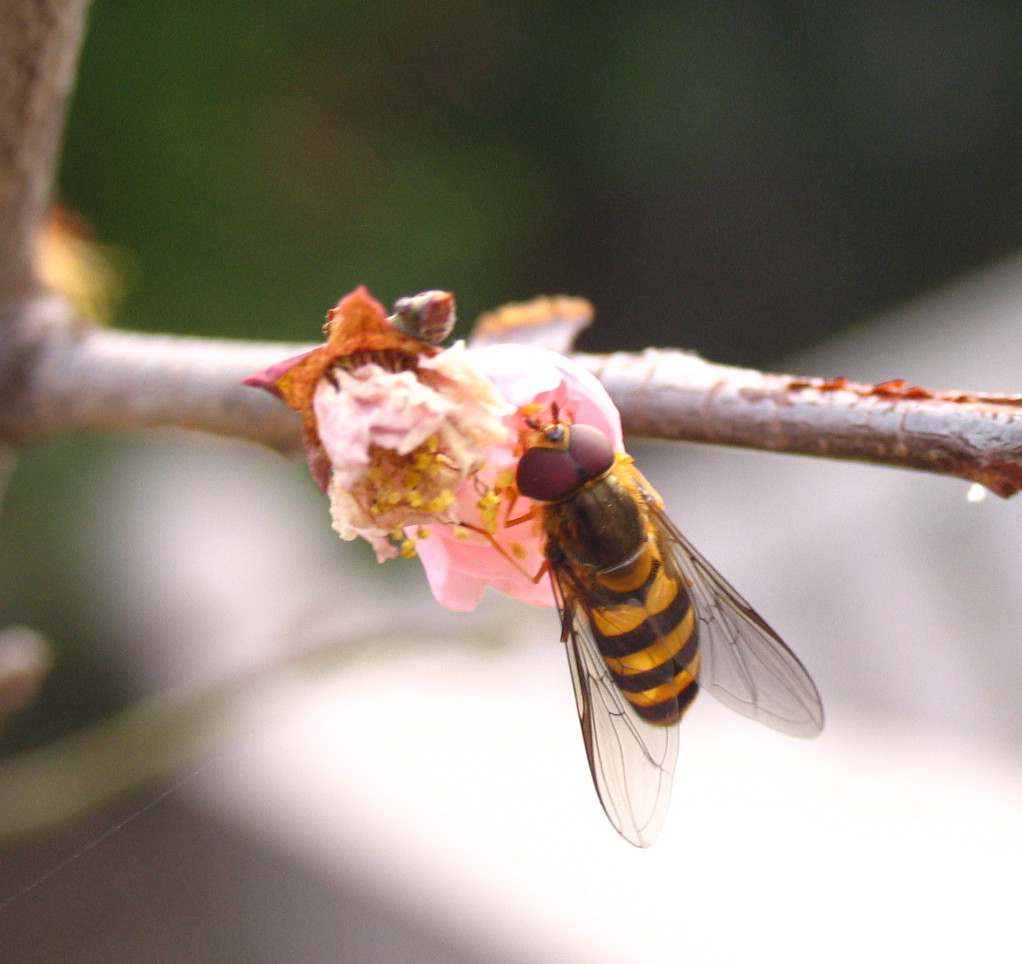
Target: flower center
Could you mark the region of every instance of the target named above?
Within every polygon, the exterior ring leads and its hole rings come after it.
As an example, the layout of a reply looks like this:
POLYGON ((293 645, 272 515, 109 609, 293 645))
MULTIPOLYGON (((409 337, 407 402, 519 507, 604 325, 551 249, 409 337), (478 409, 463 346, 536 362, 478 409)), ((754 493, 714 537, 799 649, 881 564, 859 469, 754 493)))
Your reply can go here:
POLYGON ((416 522, 449 521, 445 515, 456 500, 456 489, 461 479, 450 459, 441 452, 439 436, 433 435, 412 452, 404 455, 377 445, 369 447, 369 466, 360 487, 359 499, 368 513, 383 529, 393 530, 392 536, 403 541, 402 527, 416 522))

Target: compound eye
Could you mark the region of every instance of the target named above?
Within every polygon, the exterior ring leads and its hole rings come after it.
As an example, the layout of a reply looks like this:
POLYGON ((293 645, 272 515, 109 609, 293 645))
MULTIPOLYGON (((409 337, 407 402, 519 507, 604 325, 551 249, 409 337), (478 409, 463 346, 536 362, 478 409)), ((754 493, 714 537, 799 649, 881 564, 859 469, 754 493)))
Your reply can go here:
POLYGON ((516 473, 517 490, 524 496, 543 502, 553 502, 565 498, 578 488, 584 480, 570 451, 566 449, 534 447, 527 450, 519 461, 516 473))
POLYGON ((555 502, 569 497, 589 480, 600 477, 614 465, 615 455, 611 442, 600 430, 588 425, 573 425, 568 430, 568 448, 538 446, 528 449, 519 461, 516 478, 518 488, 522 495, 542 502, 555 502))
POLYGON ((570 427, 569 446, 568 450, 581 473, 587 479, 595 478, 603 474, 614 464, 615 456, 612 444, 605 434, 595 427, 587 425, 574 425, 570 427))

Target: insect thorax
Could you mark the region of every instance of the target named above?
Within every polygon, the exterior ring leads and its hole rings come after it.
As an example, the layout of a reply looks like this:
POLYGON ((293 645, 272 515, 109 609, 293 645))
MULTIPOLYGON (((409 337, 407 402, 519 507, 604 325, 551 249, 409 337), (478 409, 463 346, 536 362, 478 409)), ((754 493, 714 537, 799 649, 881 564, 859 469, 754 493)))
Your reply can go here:
POLYGON ((570 498, 546 506, 544 510, 544 526, 551 541, 567 561, 581 568, 595 571, 612 568, 634 556, 647 537, 647 527, 642 507, 611 471, 599 479, 585 484, 570 498))

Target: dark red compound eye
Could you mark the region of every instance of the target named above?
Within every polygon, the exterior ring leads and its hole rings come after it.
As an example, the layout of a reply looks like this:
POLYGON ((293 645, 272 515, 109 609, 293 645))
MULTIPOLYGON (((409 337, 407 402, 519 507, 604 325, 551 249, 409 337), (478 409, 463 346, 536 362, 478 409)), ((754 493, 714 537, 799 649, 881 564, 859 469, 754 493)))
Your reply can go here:
POLYGON ((587 479, 594 478, 603 474, 614 464, 615 456, 612 444, 605 434, 597 428, 587 425, 575 425, 570 428, 569 443, 569 451, 587 479))
POLYGON ((555 502, 569 497, 584 483, 603 474, 613 465, 615 455, 611 443, 603 433, 591 426, 577 425, 569 427, 569 444, 565 449, 538 446, 528 449, 519 461, 516 478, 518 488, 522 495, 543 502, 555 502))

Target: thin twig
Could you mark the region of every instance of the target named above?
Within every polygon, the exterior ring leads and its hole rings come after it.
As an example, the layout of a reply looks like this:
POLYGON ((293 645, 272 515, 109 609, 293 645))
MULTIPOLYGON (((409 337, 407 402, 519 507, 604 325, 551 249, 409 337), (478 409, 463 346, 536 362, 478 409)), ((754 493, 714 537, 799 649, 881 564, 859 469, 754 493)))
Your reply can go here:
POLYGON ((48 641, 39 631, 23 625, 6 626, 0 632, 0 730, 8 718, 22 711, 34 701, 52 665, 54 657, 48 641))

